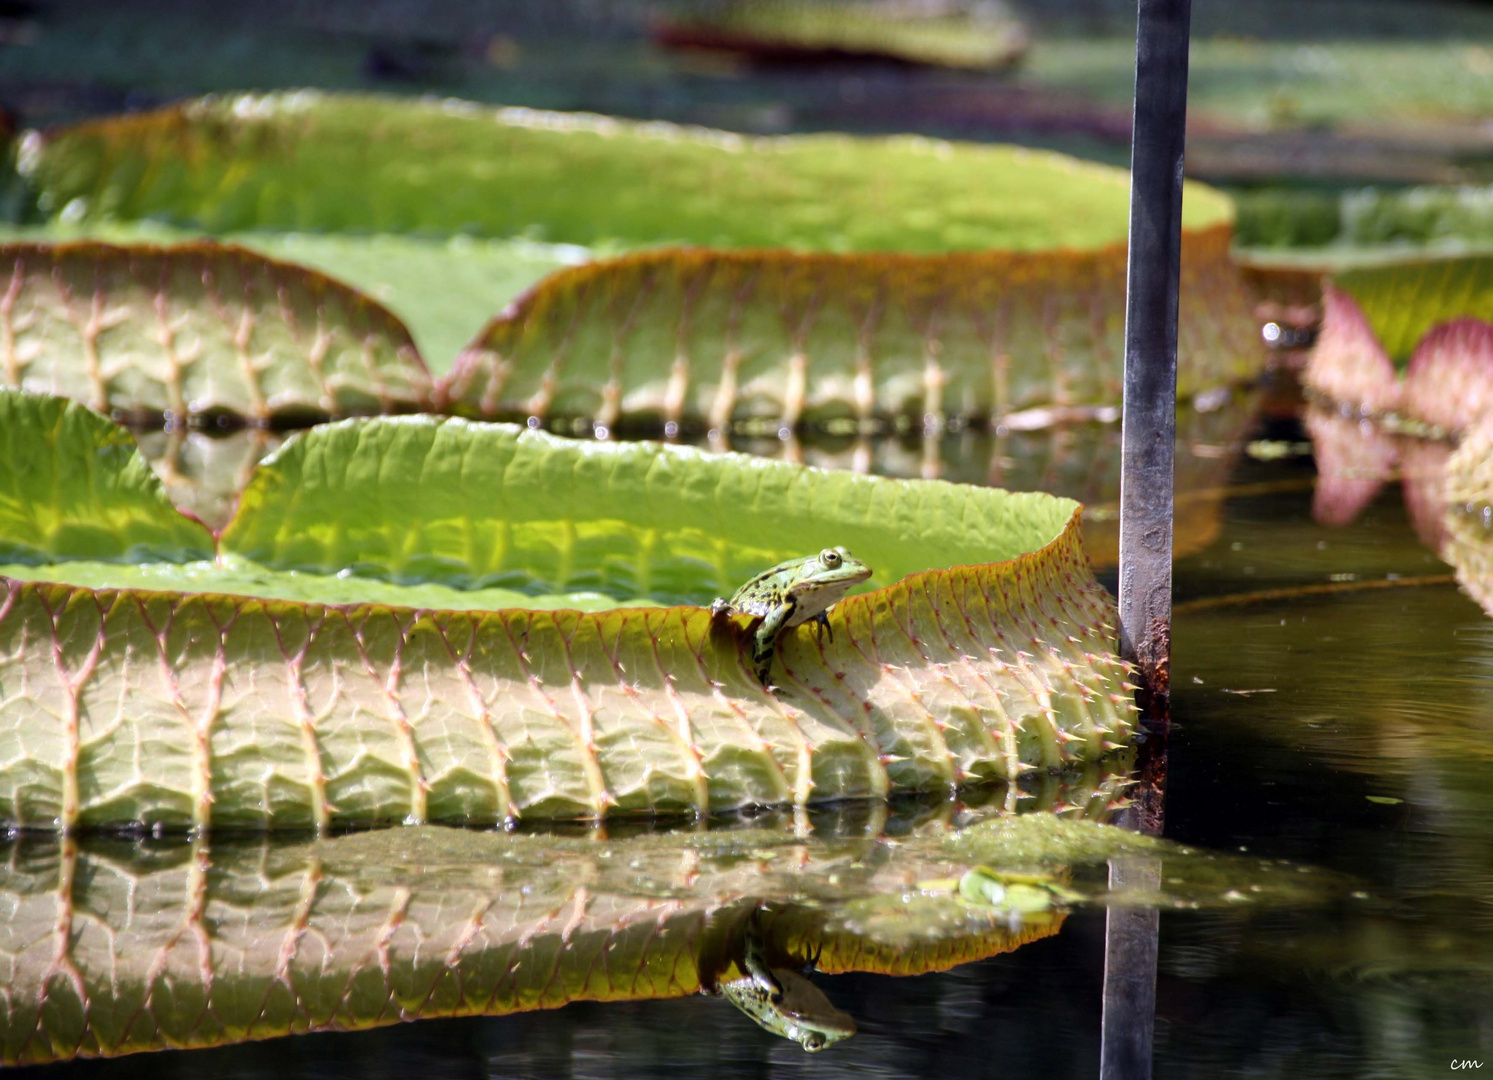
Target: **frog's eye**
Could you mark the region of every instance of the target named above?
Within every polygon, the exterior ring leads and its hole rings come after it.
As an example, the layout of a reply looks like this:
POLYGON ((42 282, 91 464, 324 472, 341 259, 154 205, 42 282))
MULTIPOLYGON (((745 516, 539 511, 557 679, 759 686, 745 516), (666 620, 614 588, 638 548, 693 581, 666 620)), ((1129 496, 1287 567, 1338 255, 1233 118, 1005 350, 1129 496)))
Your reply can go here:
POLYGON ((821 562, 827 567, 832 568, 838 567, 842 561, 841 555, 833 549, 826 549, 821 552, 820 557, 821 562))
POLYGON ((805 1037, 802 1044, 804 1049, 809 1052, 816 1052, 822 1049, 825 1045, 825 1039, 823 1035, 819 1033, 814 1033, 805 1037))

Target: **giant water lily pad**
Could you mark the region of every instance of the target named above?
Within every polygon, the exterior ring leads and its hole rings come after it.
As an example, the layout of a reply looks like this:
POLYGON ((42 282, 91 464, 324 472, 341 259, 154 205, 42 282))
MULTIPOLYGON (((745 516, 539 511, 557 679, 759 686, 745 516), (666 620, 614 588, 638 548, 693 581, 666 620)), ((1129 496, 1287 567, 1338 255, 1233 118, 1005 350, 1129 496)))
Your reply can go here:
MULTIPOLYGON (((846 256, 674 249, 636 254, 557 272, 505 310, 463 353, 438 394, 444 407, 490 417, 584 417, 602 425, 702 423, 716 429, 753 421, 791 430, 802 422, 866 422, 887 416, 938 417, 949 415, 1016 424, 1007 414, 1027 413, 1026 424, 1055 422, 1119 405, 1123 349, 1126 253, 1123 243, 1092 252, 974 253, 939 256, 885 255, 846 256)), ((1220 227, 1184 238, 1178 392, 1188 397, 1257 376, 1264 364, 1245 287, 1228 255, 1228 228, 1220 227)))
POLYGON ((1475 424, 1493 397, 1493 258, 1473 257, 1437 260, 1419 260, 1351 271, 1337 276, 1325 291, 1322 330, 1304 375, 1304 383, 1315 392, 1366 415, 1386 417, 1438 435, 1459 435, 1475 424))
MULTIPOLYGON (((1113 247, 1097 253, 875 257, 668 252, 624 259, 555 278, 498 321, 440 391, 443 406, 460 412, 527 416, 543 395, 558 427, 582 415, 638 427, 735 401, 733 437, 757 453, 837 467, 905 476, 941 476, 1069 495, 1089 503, 1090 553, 1112 563, 1117 457, 1106 449, 1117 428, 1063 425, 1065 418, 1114 419, 1124 257, 1113 247), (870 441, 862 420, 928 430, 924 407, 966 411, 1010 402, 1015 387, 1022 407, 1000 413, 988 454, 956 446, 949 462, 937 433, 917 450, 896 439, 870 441), (811 407, 802 419, 859 431, 860 442, 819 442, 806 449, 777 436, 789 413, 776 374, 811 407), (701 330, 742 267, 773 272, 748 278, 730 302, 745 317, 701 330), (503 387, 528 385, 529 400, 500 408, 503 387), (576 381, 577 370, 607 380, 595 391, 576 381), (914 415, 883 416, 896 401, 914 415), (695 279, 680 279, 680 266, 698 269, 695 279), (689 365, 685 344, 702 360, 689 365)), ((253 466, 284 437, 259 425, 228 435, 214 427, 211 414, 238 411, 259 422, 372 406, 375 397, 348 390, 362 364, 385 408, 409 409, 427 380, 402 325, 365 299, 314 274, 209 242, 35 245, 28 241, 6 246, 25 273, 14 282, 10 324, 41 375, 15 364, 21 382, 88 403, 134 418, 173 414, 181 397, 192 424, 135 434, 176 504, 216 530, 224 526, 253 466), (109 330, 91 339, 46 323, 59 278, 90 289, 109 314, 109 330), (213 298, 223 265, 267 287, 249 293, 228 341, 233 312, 213 298), (356 320, 337 322, 342 310, 377 312, 378 324, 355 350, 356 320), (286 311, 313 306, 320 336, 300 332, 286 311), (252 345, 252 369, 269 398, 245 381, 244 352, 252 345), (173 336, 162 339, 162 312, 174 315, 173 336), (193 331, 201 320, 218 336, 193 331)), ((1256 347, 1222 229, 1185 237, 1181 386, 1199 405, 1181 419, 1188 441, 1231 442, 1246 406, 1217 412, 1220 385, 1253 372, 1265 353, 1256 347)), ((390 272, 374 254, 413 259, 412 276, 447 251, 470 294, 450 309, 415 306, 425 324, 472 309, 487 272, 510 259, 557 259, 557 249, 518 244, 488 245, 470 265, 466 246, 393 238, 298 237, 274 245, 360 275, 375 290, 390 272)), ((1216 516, 1187 493, 1216 489, 1223 458, 1209 458, 1201 476, 1178 475, 1179 489, 1203 533, 1179 523, 1178 544, 1202 543, 1216 516)), ((182 239, 172 231, 110 228, 108 237, 182 239)), ((366 590, 339 594, 351 600, 375 598, 366 590)))
MULTIPOLYGON (((224 1044, 314 1030, 356 1030, 409 1020, 558 1008, 574 1001, 613 1002, 679 998, 738 976, 749 935, 774 964, 797 967, 812 958, 822 973, 923 974, 1004 953, 1061 931, 1069 905, 1089 899, 1237 908, 1242 889, 1254 907, 1304 907, 1345 893, 1342 879, 1277 862, 1199 852, 1079 817, 1106 815, 1120 780, 1066 786, 1056 797, 1087 811, 1006 816, 964 807, 959 817, 981 822, 956 832, 936 812, 906 816, 884 831, 876 819, 859 827, 785 814, 736 828, 605 838, 423 828, 324 838, 219 838, 138 845, 112 838, 14 841, 0 868, 0 971, 8 992, 0 1023, 0 1062, 15 1064, 224 1044), (1166 863, 1166 894, 1105 896, 1103 859, 1138 851, 1166 863), (974 866, 995 877, 1021 867, 1022 904, 967 899, 956 885, 974 866)), ((725 1022, 747 1025, 720 1001, 725 1022)), ((831 978, 819 982, 831 999, 839 993, 831 978)))
MULTIPOLYGON (((910 138, 866 139, 826 135, 759 139, 657 123, 638 124, 589 115, 486 108, 464 102, 418 102, 304 93, 211 97, 161 111, 91 122, 28 139, 21 164, 46 210, 71 218, 132 219, 149 217, 219 232, 256 228, 322 231, 466 233, 585 244, 682 242, 734 246, 786 246, 804 249, 926 251, 1100 246, 1127 234, 1127 173, 1050 153, 910 138)), ((1191 229, 1226 223, 1233 217, 1226 195, 1189 183, 1183 223, 1191 229)))
POLYGON ((655 31, 655 38, 672 47, 725 50, 776 62, 869 59, 972 69, 1000 68, 1013 62, 1025 52, 1029 39, 1022 23, 1001 11, 921 11, 901 5, 860 0, 801 3, 749 1, 726 4, 704 12, 683 8, 668 12, 655 31))
MULTIPOLYGON (((444 374, 456 356, 496 312, 551 271, 587 261, 594 253, 577 245, 545 244, 522 238, 425 237, 409 235, 249 231, 224 234, 217 241, 259 253, 278 262, 299 265, 345 283, 394 314, 407 327, 419 353, 434 374, 444 374)), ((56 221, 19 227, 0 222, 0 241, 62 244, 90 239, 127 247, 194 248, 206 242, 200 230, 173 227, 152 221, 56 221)))
POLYGON ((1407 260, 1347 270, 1332 276, 1334 285, 1355 300, 1362 310, 1370 328, 1390 356, 1405 366, 1416 345, 1434 326, 1464 316, 1493 320, 1493 254, 1407 260))
POLYGON ((194 414, 229 413, 255 421, 411 410, 427 405, 431 379, 404 325, 378 303, 318 273, 229 246, 207 243, 169 248, 87 242, 60 244, 0 243, 0 386, 73 397, 100 411, 182 421, 194 414))
MULTIPOLYGON (((1133 706, 1114 646, 1114 606, 1088 570, 1071 501, 957 485, 871 478, 653 444, 576 443, 514 427, 411 417, 324 425, 298 436, 256 472, 211 561, 181 555, 120 566, 63 533, 44 546, 29 531, 0 537, 30 562, 8 566, 0 609, 0 741, 14 749, 0 773, 0 800, 18 823, 313 824, 599 815, 620 811, 691 811, 931 789, 1100 758, 1127 738, 1133 706), (875 566, 877 588, 836 605, 824 637, 803 626, 781 639, 770 692, 751 675, 745 619, 717 619, 700 606, 763 566, 839 542, 875 566)), ((55 461, 63 481, 118 429, 71 403, 3 393, 5 417, 39 417, 21 462, 55 461)), ((162 527, 179 520, 159 497, 152 518, 162 527)))

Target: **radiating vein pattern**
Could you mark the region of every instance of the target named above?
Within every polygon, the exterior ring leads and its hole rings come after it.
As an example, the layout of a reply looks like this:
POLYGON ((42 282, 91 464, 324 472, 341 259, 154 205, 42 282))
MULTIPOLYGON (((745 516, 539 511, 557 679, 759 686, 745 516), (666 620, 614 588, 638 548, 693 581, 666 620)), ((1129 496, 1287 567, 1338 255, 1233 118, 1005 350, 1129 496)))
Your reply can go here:
MULTIPOLYGON (((1122 244, 1088 252, 833 255, 691 249, 649 251, 559 271, 518 300, 484 329, 436 391, 441 408, 489 417, 588 418, 601 425, 694 423, 720 429, 742 422, 792 430, 801 423, 861 422, 888 417, 956 417, 1031 425, 1087 416, 1119 404, 1123 347, 1125 252, 1122 244)), ((1186 398, 1255 377, 1264 365, 1244 283, 1228 258, 1229 230, 1223 226, 1188 234, 1184 242, 1178 390, 1186 398)))
POLYGON ((363 295, 316 272, 271 260, 238 247, 205 243, 172 248, 89 243, 0 245, 0 385, 73 398, 97 410, 156 420, 219 412, 254 420, 410 411, 428 407, 431 379, 405 327, 390 312, 363 295))
POLYGON ((474 612, 413 610, 373 605, 337 607, 208 595, 84 589, 0 579, 0 813, 13 826, 310 826, 589 817, 632 812, 700 812, 935 789, 1099 759, 1125 741, 1131 729, 1125 667, 1113 656, 1114 609, 1084 562, 1076 518, 1044 551, 1002 563, 927 572, 838 604, 825 634, 800 626, 781 641, 772 694, 752 674, 745 626, 697 608, 474 612))
POLYGON ((357 1029, 428 1017, 499 1014, 557 1007, 576 1000, 613 1001, 678 997, 696 992, 738 956, 747 921, 763 900, 778 903, 762 930, 771 946, 804 957, 818 953, 824 970, 931 971, 1005 951, 1059 930, 1063 914, 1038 911, 1015 923, 1009 913, 958 909, 959 919, 922 928, 915 941, 847 930, 835 907, 848 896, 900 908, 905 883, 951 872, 932 835, 889 846, 873 837, 809 841, 787 829, 754 828, 738 835, 661 836, 606 843, 433 829, 365 834, 318 842, 168 843, 147 852, 121 841, 23 840, 12 844, 0 869, 0 986, 0 1063, 18 1064, 237 1042, 316 1030, 357 1029))

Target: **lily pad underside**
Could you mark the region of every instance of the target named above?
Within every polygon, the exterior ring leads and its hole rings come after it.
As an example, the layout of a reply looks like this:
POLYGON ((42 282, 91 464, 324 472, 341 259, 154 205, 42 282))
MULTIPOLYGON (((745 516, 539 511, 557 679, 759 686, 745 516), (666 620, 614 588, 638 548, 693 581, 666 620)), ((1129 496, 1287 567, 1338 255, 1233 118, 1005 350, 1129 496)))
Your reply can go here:
MULTIPOLYGON (((780 252, 665 249, 591 263, 552 274, 491 322, 461 356, 436 393, 441 409, 491 418, 583 418, 610 429, 698 425, 721 431, 737 425, 793 430, 803 424, 865 426, 885 417, 958 418, 1027 427, 1101 415, 1119 405, 1122 376, 1126 249, 1122 243, 1091 252, 992 252, 943 255, 808 255, 780 252)), ((1256 378, 1264 364, 1244 283, 1229 257, 1229 230, 1223 226, 1184 235, 1178 392, 1186 398, 1256 378)))
MULTIPOLYGON (((1450 297, 1419 295, 1412 286, 1423 283, 1425 267, 1420 264, 1378 269, 1372 281, 1399 280, 1411 309, 1408 320, 1422 326, 1428 314, 1443 317, 1415 341, 1407 361, 1398 365, 1392 352, 1377 335, 1370 313, 1352 293, 1331 283, 1324 291, 1322 328, 1302 379, 1308 389, 1348 410, 1418 434, 1451 438, 1469 431, 1493 406, 1493 292, 1478 293, 1477 260, 1465 260, 1471 267, 1437 267, 1437 280, 1458 279, 1462 287, 1450 297)), ((1376 298, 1382 310, 1384 296, 1376 298)))
POLYGON ((0 867, 0 977, 8 990, 0 1024, 0 1062, 22 1064, 173 1048, 213 1046, 316 1030, 358 1030, 408 1020, 552 1009, 580 1000, 615 1002, 683 997, 738 976, 749 933, 775 965, 798 967, 813 957, 824 974, 859 971, 906 975, 942 970, 1008 951, 1060 931, 1069 904, 1087 899, 1216 907, 1305 906, 1347 892, 1343 879, 1299 867, 1193 850, 1098 822, 1114 801, 1116 777, 1096 789, 1065 790, 1062 797, 1091 810, 1006 816, 965 808, 959 816, 985 819, 955 832, 939 817, 909 823, 890 839, 875 826, 844 831, 809 828, 798 814, 736 828, 625 837, 531 835, 428 828, 376 831, 334 838, 136 843, 108 838, 17 841, 0 867), (1165 866, 1166 895, 1104 895, 1104 859, 1113 856, 1146 858, 1165 866), (1028 895, 1019 907, 964 899, 956 883, 974 866, 994 877, 1019 874, 1028 895))
POLYGON ((149 245, 120 246, 88 241, 56 245, 23 243, 0 244, 0 386, 71 397, 99 411, 142 421, 181 421, 198 414, 228 414, 254 422, 421 410, 429 407, 431 378, 404 325, 381 305, 322 274, 227 245, 203 243, 160 248, 149 245))
POLYGON ((1010 15, 946 11, 922 12, 871 2, 758 2, 734 2, 704 12, 683 7, 668 12, 654 30, 654 39, 674 48, 722 50, 777 63, 867 59, 973 70, 999 69, 1015 62, 1025 53, 1030 39, 1022 23, 1010 15))
POLYGON ((1434 326, 1465 316, 1493 320, 1493 254, 1407 260, 1347 270, 1333 276, 1333 285, 1353 298, 1363 311, 1368 324, 1389 355, 1403 368, 1415 347, 1434 326))
POLYGON ((1127 740, 1133 707, 1115 645, 1113 601, 1093 579, 1081 543, 1076 503, 939 482, 891 481, 652 444, 580 443, 506 426, 412 417, 324 424, 299 436, 259 468, 220 538, 176 513, 138 456, 95 457, 128 435, 76 405, 6 393, 0 407, 20 468, 0 491, 0 560, 0 806, 13 824, 312 825, 598 816, 621 812, 694 812, 928 789, 1098 759, 1127 740), (802 626, 780 639, 770 693, 751 674, 746 619, 714 619, 704 605, 767 564, 843 543, 876 569, 875 589, 837 604, 824 635, 802 626))

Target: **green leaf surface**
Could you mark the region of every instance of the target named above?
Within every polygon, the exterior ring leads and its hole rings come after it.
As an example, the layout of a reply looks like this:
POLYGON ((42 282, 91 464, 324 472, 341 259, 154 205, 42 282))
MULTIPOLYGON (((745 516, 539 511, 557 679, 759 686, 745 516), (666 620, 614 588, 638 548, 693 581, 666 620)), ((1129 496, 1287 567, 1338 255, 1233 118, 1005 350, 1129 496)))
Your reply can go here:
POLYGON ((202 526, 176 512, 153 473, 136 451, 134 441, 127 432, 86 408, 59 398, 43 398, 0 389, 0 562, 39 564, 75 559, 120 563, 160 560, 171 562, 213 558, 213 538, 202 526))
POLYGON ((1362 309, 1374 333, 1391 357, 1404 365, 1417 343, 1434 326, 1464 315, 1493 321, 1493 254, 1453 258, 1421 259, 1357 268, 1334 275, 1333 284, 1354 298, 1362 309))
MULTIPOLYGON (((589 260, 592 251, 572 245, 543 244, 524 239, 431 238, 405 235, 362 235, 256 231, 222 235, 222 242, 260 253, 268 258, 311 268, 355 288, 390 311, 407 326, 419 352, 434 373, 443 373, 495 312, 551 271, 589 260)), ((122 246, 154 245, 164 247, 189 246, 202 240, 202 231, 176 228, 155 222, 97 222, 67 223, 55 221, 42 226, 0 226, 0 241, 60 243, 94 239, 122 246)))
MULTIPOLYGON (((462 102, 412 102, 301 91, 293 94, 205 98, 168 110, 81 124, 30 141, 22 165, 47 211, 73 219, 155 219, 221 232, 255 229, 526 236, 550 242, 651 244, 677 242, 731 246, 787 246, 805 249, 926 251, 1103 246, 1126 236, 1128 182, 1123 171, 1032 150, 905 138, 867 139, 827 135, 755 139, 718 132, 512 108, 493 110, 462 102)), ((1196 229, 1232 220, 1231 202, 1219 192, 1189 183, 1183 225, 1196 229)))
POLYGON ((225 412, 254 420, 418 409, 427 405, 431 378, 403 325, 379 304, 316 272, 270 260, 241 249, 208 242, 166 249, 143 245, 126 247, 88 241, 64 245, 0 243, 0 279, 6 287, 0 311, 0 386, 71 397, 97 410, 158 418, 225 412))
MULTIPOLYGON (((977 253, 946 255, 808 255, 668 249, 605 260, 555 273, 497 317, 467 349, 436 393, 443 408, 492 417, 586 418, 603 426, 693 424, 724 432, 734 424, 793 429, 802 424, 863 426, 874 418, 959 416, 1018 426, 1048 424, 1119 405, 1122 376, 1126 254, 1122 243, 1091 252, 977 253)), ((1227 227, 1185 234, 1183 249, 1178 389, 1185 398, 1255 377, 1265 365, 1248 292, 1229 257, 1227 227)))
POLYGON ((272 569, 235 556, 221 556, 213 560, 127 564, 74 560, 29 564, 0 564, 0 575, 22 581, 54 582, 94 589, 168 590, 189 593, 219 593, 245 597, 336 605, 371 603, 419 608, 483 611, 520 607, 542 610, 571 609, 590 613, 621 607, 658 607, 659 602, 645 598, 619 599, 597 591, 583 591, 535 593, 500 587, 460 588, 431 583, 399 583, 345 573, 331 574, 272 569))
MULTIPOLYGON (((112 572, 85 550, 26 577, 86 580, 88 587, 0 577, 0 744, 17 748, 0 768, 0 800, 18 824, 313 825, 599 816, 616 812, 692 812, 932 789, 1102 758, 1130 734, 1127 667, 1114 656, 1114 603, 1094 580, 1080 541, 1075 503, 944 483, 883 480, 654 444, 580 443, 506 426, 409 417, 324 425, 295 438, 256 473, 210 567, 199 550, 112 572), (890 585, 837 603, 824 630, 802 625, 778 639, 770 693, 752 675, 746 618, 717 618, 701 607, 537 610, 569 598, 482 612, 494 595, 453 592, 468 587, 704 602, 770 563, 833 543, 852 544, 890 585), (288 582, 336 605, 264 598, 288 582)), ((45 432, 17 448, 17 462, 93 454, 90 439, 46 440, 45 432)), ((113 439, 124 435, 76 406, 9 394, 14 409, 77 415, 113 439)), ((134 454, 119 454, 113 468, 138 474, 169 521, 164 495, 134 454)))
POLYGON ((221 540, 222 551, 272 568, 330 574, 345 572, 396 582, 434 582, 459 588, 510 587, 538 593, 595 590, 623 599, 708 603, 767 566, 829 546, 845 545, 877 571, 870 584, 888 584, 920 570, 1003 561, 1037 549, 1060 535, 1077 504, 1049 496, 935 482, 897 481, 660 444, 569 440, 515 426, 426 417, 399 417, 319 426, 299 435, 258 468, 221 540))

